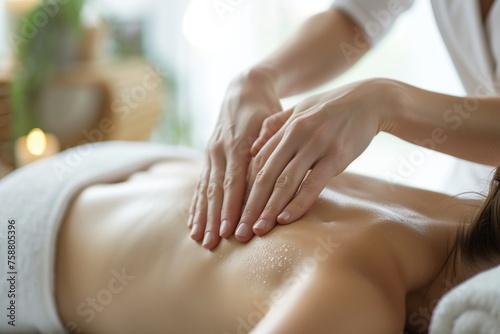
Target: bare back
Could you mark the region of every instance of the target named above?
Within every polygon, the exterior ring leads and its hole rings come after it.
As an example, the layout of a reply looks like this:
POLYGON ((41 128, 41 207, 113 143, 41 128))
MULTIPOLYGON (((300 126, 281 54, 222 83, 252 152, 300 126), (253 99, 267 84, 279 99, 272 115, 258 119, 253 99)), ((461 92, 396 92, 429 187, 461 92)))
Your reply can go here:
MULTIPOLYGON (((264 237, 256 237, 247 244, 241 244, 232 238, 225 240, 213 251, 207 251, 190 239, 186 213, 201 166, 193 160, 160 163, 119 183, 98 185, 87 188, 75 200, 59 235, 57 269, 57 298, 61 316, 68 327, 82 329, 84 333, 247 333, 257 325, 272 328, 282 312, 299 312, 309 306, 306 291, 321 289, 320 294, 331 292, 339 307, 338 317, 350 316, 342 313, 348 306, 339 292, 333 292, 332 286, 343 292, 358 289, 354 277, 366 277, 376 296, 368 299, 386 315, 373 314, 373 320, 361 306, 353 307, 364 314, 352 315, 354 321, 373 325, 376 318, 386 330, 402 330, 406 321, 409 292, 428 287, 449 253, 449 241, 456 229, 456 223, 462 215, 460 201, 443 195, 402 187, 391 188, 380 181, 346 173, 335 178, 308 213, 300 220, 288 226, 279 226, 264 237), (343 280, 344 272, 356 274, 348 279, 343 280)), ((334 319, 336 304, 327 304, 329 317, 334 319)), ((326 301, 319 298, 317 306, 326 301)))

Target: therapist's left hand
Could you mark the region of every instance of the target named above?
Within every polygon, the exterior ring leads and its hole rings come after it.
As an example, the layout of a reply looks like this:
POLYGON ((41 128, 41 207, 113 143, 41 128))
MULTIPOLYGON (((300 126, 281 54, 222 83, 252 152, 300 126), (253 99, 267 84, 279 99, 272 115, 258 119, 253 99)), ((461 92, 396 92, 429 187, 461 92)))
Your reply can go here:
POLYGON ((254 234, 263 235, 269 232, 277 223, 286 224, 296 221, 309 210, 331 178, 339 174, 367 148, 376 134, 391 127, 388 115, 390 109, 396 108, 397 90, 392 88, 398 86, 391 80, 375 79, 356 83, 319 95, 307 99, 292 110, 272 116, 265 121, 260 136, 252 147, 252 154, 256 156, 251 168, 247 186, 250 190, 236 233, 236 238, 243 242, 250 240, 254 234), (252 231, 245 235, 238 231, 252 231), (245 224, 253 229, 241 228, 245 224))

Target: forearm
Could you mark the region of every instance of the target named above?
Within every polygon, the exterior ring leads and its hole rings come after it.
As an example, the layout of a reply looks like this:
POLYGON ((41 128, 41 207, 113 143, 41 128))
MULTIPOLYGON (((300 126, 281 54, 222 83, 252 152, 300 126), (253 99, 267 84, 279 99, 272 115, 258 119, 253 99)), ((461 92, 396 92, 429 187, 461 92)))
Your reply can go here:
POLYGON ((339 75, 349 68, 369 50, 370 44, 358 26, 348 15, 337 9, 332 8, 309 19, 303 26, 294 38, 276 52, 254 67, 268 72, 273 81, 277 94, 282 98, 302 93, 318 86, 339 75))
POLYGON ((500 97, 460 97, 445 95, 424 90, 401 83, 395 83, 397 96, 394 103, 390 107, 384 130, 409 142, 460 158, 479 163, 497 166, 500 165, 500 97))

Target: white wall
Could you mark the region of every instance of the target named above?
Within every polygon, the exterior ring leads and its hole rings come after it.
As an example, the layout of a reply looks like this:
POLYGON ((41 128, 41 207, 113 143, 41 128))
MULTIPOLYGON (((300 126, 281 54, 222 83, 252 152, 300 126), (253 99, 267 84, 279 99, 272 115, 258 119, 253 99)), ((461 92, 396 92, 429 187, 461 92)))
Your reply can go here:
POLYGON ((0 5, 0 62, 4 61, 8 54, 8 52, 6 34, 7 26, 5 12, 5 2, 1 0, 0 5))

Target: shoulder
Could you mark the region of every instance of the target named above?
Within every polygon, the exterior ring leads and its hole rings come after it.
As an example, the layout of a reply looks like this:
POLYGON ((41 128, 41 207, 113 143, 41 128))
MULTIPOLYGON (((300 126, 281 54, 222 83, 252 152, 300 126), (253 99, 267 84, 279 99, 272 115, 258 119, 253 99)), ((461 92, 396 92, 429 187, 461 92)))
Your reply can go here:
POLYGON ((336 266, 343 265, 365 277, 380 289, 386 293, 388 298, 397 306, 401 298, 414 288, 422 285, 433 273, 430 265, 434 252, 433 244, 424 228, 420 225, 401 222, 385 220, 368 224, 362 224, 359 228, 354 230, 349 238, 345 238, 338 248, 329 269, 334 271, 336 266))

